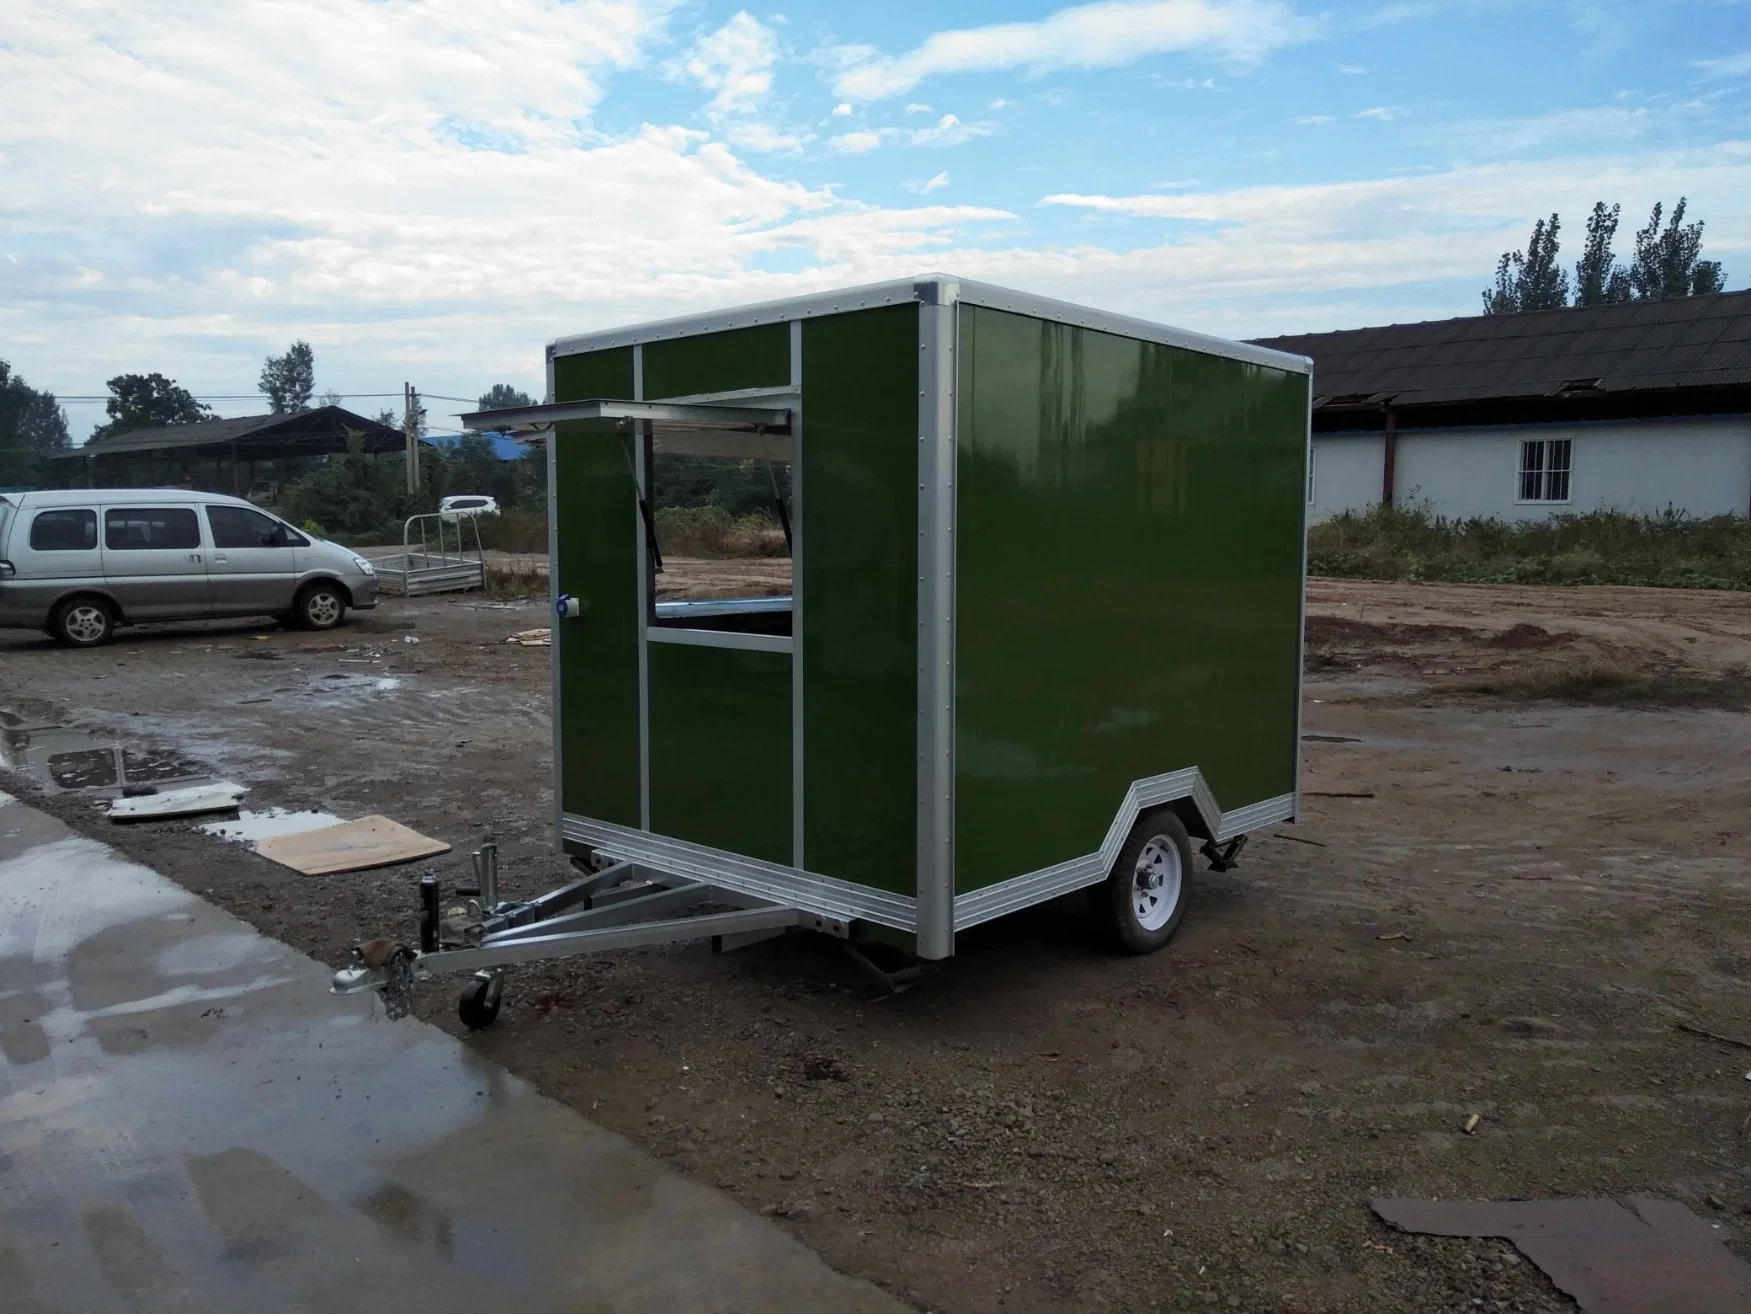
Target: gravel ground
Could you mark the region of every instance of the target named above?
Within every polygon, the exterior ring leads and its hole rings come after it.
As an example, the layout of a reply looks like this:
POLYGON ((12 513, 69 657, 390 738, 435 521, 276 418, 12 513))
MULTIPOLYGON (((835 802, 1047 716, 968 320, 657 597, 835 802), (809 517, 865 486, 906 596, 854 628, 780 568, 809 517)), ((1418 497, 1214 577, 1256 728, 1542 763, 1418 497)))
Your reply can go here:
MULTIPOLYGON (((1751 652, 1751 596, 1653 591, 1315 583, 1312 589, 1302 819, 1258 834, 1237 871, 1199 874, 1184 927, 1169 950, 1145 959, 1113 957, 1096 947, 1075 900, 979 928, 908 993, 883 998, 832 941, 794 936, 719 957, 694 944, 516 970, 499 1023, 470 1042, 548 1092, 787 1225, 835 1264, 933 1310, 1545 1311, 1575 1308, 1507 1244, 1406 1237, 1381 1226, 1365 1205, 1371 1194, 1510 1197, 1645 1192, 1686 1201, 1743 1255, 1751 1222, 1751 1053, 1676 1029, 1681 1021, 1751 1039, 1751 733, 1738 693, 1751 652), (1627 698, 1524 702, 1475 692, 1480 682, 1603 658, 1650 674, 1627 698)), ((393 600, 328 636, 233 625, 153 627, 96 652, 68 653, 31 634, 0 633, 0 706, 13 759, 25 725, 61 724, 217 771, 251 786, 250 806, 322 807, 348 817, 379 811, 458 846, 432 866, 453 886, 482 837, 498 838, 512 896, 556 884, 567 868, 551 851, 547 650, 502 643, 544 620, 544 607, 452 599, 393 600)), ((41 804, 309 954, 338 966, 360 936, 413 933, 417 868, 304 879, 180 823, 113 827, 87 791, 64 791, 41 804)), ((454 993, 436 984, 420 995, 421 1014, 455 1031, 454 993)))

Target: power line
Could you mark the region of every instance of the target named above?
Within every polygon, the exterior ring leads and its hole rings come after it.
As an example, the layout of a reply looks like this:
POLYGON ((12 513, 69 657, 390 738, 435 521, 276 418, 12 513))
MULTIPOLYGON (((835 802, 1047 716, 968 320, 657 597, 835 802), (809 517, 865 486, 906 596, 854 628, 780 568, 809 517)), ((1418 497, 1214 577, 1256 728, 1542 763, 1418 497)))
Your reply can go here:
MULTIPOLYGON (((266 395, 258 392, 249 394, 188 394, 196 400, 216 401, 225 400, 251 400, 264 399, 266 395)), ((55 393, 51 390, 45 390, 59 402, 93 402, 114 400, 113 394, 95 395, 82 394, 74 395, 55 393)), ((400 393, 372 393, 338 394, 343 400, 354 399, 400 397, 400 393)), ((443 400, 470 401, 475 399, 444 397, 443 400)))

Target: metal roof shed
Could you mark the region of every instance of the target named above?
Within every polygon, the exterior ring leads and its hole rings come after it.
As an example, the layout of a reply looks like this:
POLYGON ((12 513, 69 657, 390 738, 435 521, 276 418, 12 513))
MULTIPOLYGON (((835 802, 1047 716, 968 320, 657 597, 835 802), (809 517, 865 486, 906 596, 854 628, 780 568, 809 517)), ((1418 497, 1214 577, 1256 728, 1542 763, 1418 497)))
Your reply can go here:
POLYGON ((402 431, 336 406, 324 406, 301 412, 217 419, 188 424, 106 434, 54 458, 62 462, 83 461, 87 475, 94 478, 124 458, 161 458, 179 456, 232 461, 233 485, 241 484, 237 463, 346 453, 352 434, 360 435, 366 452, 376 454, 405 451, 406 439, 402 431))

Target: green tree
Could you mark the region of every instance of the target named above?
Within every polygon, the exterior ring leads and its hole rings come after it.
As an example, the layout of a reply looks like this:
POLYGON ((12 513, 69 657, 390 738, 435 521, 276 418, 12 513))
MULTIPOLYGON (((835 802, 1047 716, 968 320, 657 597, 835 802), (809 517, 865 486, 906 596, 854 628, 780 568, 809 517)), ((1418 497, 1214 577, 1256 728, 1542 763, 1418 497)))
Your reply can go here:
POLYGON ((283 355, 266 357, 258 383, 259 389, 269 398, 272 411, 277 414, 301 412, 310 409, 310 400, 314 390, 314 354, 309 342, 299 340, 292 343, 283 355))
POLYGON ((322 407, 340 407, 345 399, 337 390, 330 388, 323 393, 317 400, 317 404, 322 407))
POLYGON ((1587 222, 1587 234, 1582 254, 1575 267, 1575 305, 1587 306, 1629 301, 1633 294, 1628 271, 1616 260, 1613 245, 1622 207, 1615 203, 1608 209, 1602 201, 1596 203, 1587 222))
POLYGON ((1536 221, 1525 251, 1504 251, 1498 262, 1495 285, 1481 294, 1486 315, 1564 307, 1568 304, 1568 280, 1558 263, 1560 221, 1554 211, 1548 219, 1536 221))
POLYGON ((14 372, 6 361, 0 359, 0 486, 41 482, 46 474, 44 463, 47 457, 69 448, 71 444, 65 414, 52 393, 35 390, 14 372))
POLYGON ((200 422, 213 418, 211 410, 173 380, 155 372, 150 374, 122 374, 106 382, 111 395, 105 405, 110 421, 94 429, 92 438, 138 430, 200 422))
POLYGON ((1688 198, 1681 197, 1662 230, 1662 205, 1656 201, 1647 226, 1636 233, 1634 259, 1627 274, 1636 297, 1643 299, 1662 299, 1719 292, 1724 284, 1724 274, 1720 262, 1700 260, 1704 223, 1699 220, 1685 226, 1683 222, 1688 198))
POLYGON ((478 407, 481 411, 530 406, 535 404, 534 399, 527 394, 508 384, 496 383, 478 398, 478 407))

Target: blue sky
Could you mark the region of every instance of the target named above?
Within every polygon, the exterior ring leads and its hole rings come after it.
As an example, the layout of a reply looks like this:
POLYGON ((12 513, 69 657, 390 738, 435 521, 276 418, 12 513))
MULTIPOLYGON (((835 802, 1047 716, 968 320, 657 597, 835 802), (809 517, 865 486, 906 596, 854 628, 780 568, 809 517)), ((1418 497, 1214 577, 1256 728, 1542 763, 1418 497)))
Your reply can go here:
MULTIPOLYGON (((1321 7, 1289 0, 1104 0, 1088 4, 789 5, 772 9, 648 0, 138 0, 11 0, 0 37, 0 358, 59 395, 99 394, 115 372, 161 370, 203 395, 252 394, 262 356, 301 336, 316 346, 319 389, 398 393, 405 378, 431 393, 469 396, 502 379, 538 391, 542 342, 558 334, 938 268, 1232 337, 1470 314, 1501 250, 1521 244, 1534 216, 1561 211, 1570 263, 1593 200, 1623 202, 1622 250, 1654 201, 1686 194, 1733 289, 1751 282, 1751 3, 1614 4, 1420 0, 1321 7)), ((68 403, 76 437, 102 418, 102 404, 68 403)), ((246 397, 214 402, 221 414, 260 409, 246 397)))

